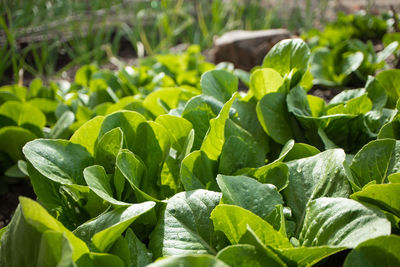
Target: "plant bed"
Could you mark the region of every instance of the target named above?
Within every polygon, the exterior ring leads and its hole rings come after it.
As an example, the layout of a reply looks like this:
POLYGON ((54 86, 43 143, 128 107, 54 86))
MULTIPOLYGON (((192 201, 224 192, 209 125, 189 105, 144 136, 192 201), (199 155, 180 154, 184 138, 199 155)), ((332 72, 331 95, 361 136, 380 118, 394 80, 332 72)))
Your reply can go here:
POLYGON ((78 266, 128 266, 132 264, 158 266, 264 266, 308 266, 328 263, 349 266, 377 263, 394 266, 399 265, 400 231, 399 142, 398 128, 399 118, 399 71, 386 69, 376 77, 371 76, 361 89, 344 90, 328 102, 307 93, 314 86, 310 74, 310 49, 301 39, 280 41, 265 57, 262 65, 248 76, 227 64, 215 67, 204 62, 193 47, 184 56, 160 56, 141 68, 118 73, 117 78, 87 65, 77 74, 76 83, 65 89, 65 114, 73 113, 74 118, 61 139, 48 134, 23 146, 24 163, 19 161, 20 171, 30 177, 37 199, 20 198, 20 203, 9 225, 0 231, 0 266, 23 266, 32 262, 78 266), (237 93, 239 78, 250 87, 248 92, 237 93), (24 255, 17 254, 20 244, 25 244, 24 255), (82 116, 82 109, 91 111, 91 116, 82 116), (125 90, 133 90, 134 96, 124 94, 125 90))

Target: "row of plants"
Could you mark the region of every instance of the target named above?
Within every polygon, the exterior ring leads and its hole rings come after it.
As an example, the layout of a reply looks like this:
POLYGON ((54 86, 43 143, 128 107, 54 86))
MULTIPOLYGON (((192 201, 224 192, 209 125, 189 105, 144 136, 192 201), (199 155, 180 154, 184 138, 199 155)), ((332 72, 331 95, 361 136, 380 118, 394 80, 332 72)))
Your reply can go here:
MULTIPOLYGON (((32 110, 19 109, 18 116, 2 114, 17 124, 13 129, 29 130, 34 135, 39 127, 47 124, 50 129, 25 145, 14 169, 29 177, 37 197, 36 201, 23 197, 9 225, 0 230, 0 266, 26 266, 34 263, 40 266, 264 266, 308 266, 322 264, 353 266, 399 266, 400 230, 399 118, 400 70, 384 70, 377 77, 369 76, 363 88, 343 91, 329 102, 306 93, 313 86, 311 52, 305 41, 295 39, 279 41, 265 57, 262 65, 249 75, 226 64, 216 66, 203 62, 195 47, 182 56, 164 55, 143 62, 141 67, 129 68, 113 73, 85 66, 77 73, 75 83, 65 87, 59 86, 54 93, 57 103, 53 120, 44 116, 38 125, 29 125, 23 117, 33 114, 32 110), (54 130, 64 114, 72 114, 66 131, 54 130), (248 92, 237 92, 239 80, 250 88, 248 92)), ((22 100, 16 87, 7 87, 2 95, 9 98, 1 107, 8 103, 31 106, 29 96, 35 87, 22 100)))
POLYGON ((370 75, 375 75, 378 70, 388 68, 386 62, 389 57, 392 67, 400 64, 400 33, 398 28, 399 20, 396 14, 389 16, 385 14, 381 16, 375 16, 361 12, 359 13, 347 15, 339 14, 337 20, 327 24, 323 30, 313 29, 303 34, 302 38, 306 40, 312 51, 312 55, 310 60, 311 66, 310 70, 314 78, 314 83, 322 86, 331 87, 361 87, 367 82, 370 75))

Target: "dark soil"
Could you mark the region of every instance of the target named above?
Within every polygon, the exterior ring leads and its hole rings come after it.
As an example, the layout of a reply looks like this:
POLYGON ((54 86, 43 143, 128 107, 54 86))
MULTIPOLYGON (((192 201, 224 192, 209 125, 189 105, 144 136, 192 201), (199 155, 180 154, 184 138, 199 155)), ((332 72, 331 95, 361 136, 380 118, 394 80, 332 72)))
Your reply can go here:
POLYGON ((31 185, 28 180, 23 180, 13 184, 8 184, 8 188, 6 193, 0 195, 0 228, 2 228, 8 224, 15 210, 19 203, 18 198, 20 196, 25 196, 33 199, 37 199, 34 193, 31 185))

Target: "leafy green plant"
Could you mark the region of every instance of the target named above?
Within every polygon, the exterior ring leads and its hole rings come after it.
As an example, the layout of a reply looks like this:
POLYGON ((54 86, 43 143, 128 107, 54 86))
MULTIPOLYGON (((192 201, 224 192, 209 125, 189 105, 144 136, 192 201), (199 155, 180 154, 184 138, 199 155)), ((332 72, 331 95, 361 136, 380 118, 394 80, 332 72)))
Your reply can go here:
MULTIPOLYGON (((237 93, 239 78, 229 71, 218 69, 207 70, 196 84, 179 84, 175 67, 170 69, 172 85, 156 84, 151 92, 138 88, 140 108, 124 109, 125 104, 84 121, 68 140, 54 139, 38 139, 28 142, 23 148, 28 173, 38 201, 22 198, 11 223, 0 231, 0 266, 20 266, 28 262, 91 266, 104 265, 135 266, 241 266, 245 265, 306 266, 329 263, 340 255, 344 266, 382 262, 398 265, 399 231, 399 141, 395 131, 398 120, 397 90, 396 83, 398 72, 387 71, 369 79, 364 88, 344 91, 326 104, 324 100, 307 94, 306 86, 310 84, 310 48, 299 39, 281 41, 267 54, 261 67, 250 75, 248 93, 237 93), (26 253, 19 257, 16 247, 26 246, 26 253)), ((92 98, 91 87, 100 82, 113 87, 115 76, 86 65, 77 74, 73 91, 92 98)), ((135 87, 141 79, 125 69, 135 83, 126 82, 135 87)), ((125 91, 118 86, 111 89, 116 98, 125 91)), ((170 67, 162 58, 157 64, 164 70, 170 67)), ((96 110, 109 100, 88 107, 96 110)), ((194 69, 188 64, 184 69, 191 73, 194 69)))

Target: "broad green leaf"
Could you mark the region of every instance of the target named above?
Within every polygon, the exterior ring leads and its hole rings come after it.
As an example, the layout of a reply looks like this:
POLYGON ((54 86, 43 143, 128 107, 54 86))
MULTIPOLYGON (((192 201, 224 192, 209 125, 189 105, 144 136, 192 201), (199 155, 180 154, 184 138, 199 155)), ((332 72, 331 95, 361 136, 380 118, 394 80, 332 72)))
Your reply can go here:
POLYGON ((73 123, 75 119, 75 116, 73 112, 69 111, 65 111, 62 116, 58 119, 56 123, 52 128, 49 134, 49 137, 53 139, 59 139, 67 137, 69 137, 69 131, 68 133, 69 128, 73 123))
POLYGON ((0 266, 10 266, 8 267, 30 266, 38 261, 40 250, 40 244, 45 232, 50 230, 62 234, 69 242, 72 248, 72 258, 75 262, 82 254, 89 252, 88 248, 83 241, 78 238, 71 232, 64 227, 59 221, 54 218, 38 203, 30 199, 23 197, 19 197, 20 204, 17 208, 16 212, 1 239, 0 254, 0 266), (24 253, 20 253, 22 248, 24 248, 24 253))
POLYGON ((362 191, 357 192, 351 195, 350 197, 355 200, 368 203, 375 205, 381 209, 389 212, 395 215, 400 218, 400 183, 391 183, 389 184, 374 184, 368 185, 362 189, 362 191))
POLYGON ((161 115, 156 118, 155 122, 163 126, 168 132, 172 138, 171 143, 172 141, 172 147, 180 153, 182 153, 184 149, 186 140, 190 132, 193 128, 192 124, 188 121, 186 119, 170 115, 161 115))
POLYGON ((76 266, 72 259, 73 249, 70 244, 68 240, 62 232, 47 230, 42 235, 40 242, 40 246, 38 256, 38 260, 36 266, 44 267, 61 266, 68 266, 72 267, 76 266))
POLYGON ((280 191, 285 188, 288 184, 289 180, 288 181, 289 175, 289 170, 286 164, 279 162, 273 162, 273 163, 260 167, 260 168, 248 171, 248 175, 255 178, 260 182, 264 184, 272 184, 280 191))
POLYGON ((275 250, 279 255, 289 266, 295 266, 304 267, 313 266, 317 263, 326 258, 332 255, 341 251, 347 249, 342 247, 326 246, 319 246, 317 247, 298 247, 275 250))
POLYGON ((37 139, 26 144, 23 149, 23 152, 26 158, 41 175, 55 182, 62 184, 73 184, 84 185, 83 173, 83 169, 93 164, 93 159, 84 147, 64 140, 37 139))
POLYGON ((238 78, 234 75, 227 71, 223 70, 211 70, 206 72, 201 76, 200 85, 203 94, 215 97, 218 101, 224 102, 228 101, 231 97, 238 89, 238 78))
POLYGON ((172 87, 170 88, 162 88, 151 93, 144 99, 143 104, 146 109, 147 109, 156 117, 163 114, 167 114, 170 110, 178 107, 181 102, 186 102, 196 94, 185 89, 178 87, 172 87))
POLYGON ((149 121, 139 125, 137 129, 137 136, 131 150, 142 159, 147 169, 147 176, 146 183, 143 184, 142 189, 146 192, 155 197, 158 195, 158 189, 157 187, 160 183, 160 175, 164 161, 165 161, 169 153, 171 143, 169 134, 163 126, 155 122, 149 121))
POLYGON ((271 93, 266 95, 258 102, 257 107, 257 116, 260 122, 264 129, 271 138, 278 143, 285 144, 288 140, 293 139, 292 130, 290 124, 290 115, 287 109, 286 102, 286 96, 281 93, 271 93))
POLYGON ((97 195, 101 198, 110 203, 119 206, 129 206, 130 204, 118 200, 113 197, 114 194, 111 187, 110 182, 110 178, 107 174, 103 167, 98 165, 94 165, 86 168, 83 172, 85 180, 90 189, 97 195))
POLYGON ((130 254, 131 265, 129 266, 135 267, 139 267, 146 266, 152 262, 152 258, 146 247, 136 236, 133 232, 129 227, 125 235, 125 240, 127 241, 130 254))
POLYGON ((301 74, 300 78, 298 80, 299 82, 302 75, 306 72, 308 68, 308 63, 310 55, 310 50, 307 45, 303 40, 299 39, 287 39, 281 41, 274 46, 268 53, 265 57, 263 61, 262 67, 267 68, 272 68, 281 74, 282 77, 289 74, 291 71, 298 72, 301 74))
POLYGON ((124 136, 122 131, 119 127, 113 129, 106 133, 101 137, 96 145, 95 150, 95 162, 100 165, 104 167, 107 173, 113 173, 117 156, 123 146, 123 141, 124 136))
POLYGON ((388 176, 388 181, 391 183, 400 183, 400 173, 394 173, 388 176))
POLYGON ((86 87, 89 87, 90 81, 92 77, 93 73, 94 73, 99 70, 98 69, 96 66, 92 65, 85 65, 78 69, 78 70, 75 76, 75 82, 79 85, 86 87))
POLYGON ((362 242, 354 249, 347 256, 343 266, 345 267, 362 266, 368 267, 379 266, 396 266, 400 265, 399 246, 400 248, 400 237, 395 235, 388 236, 382 236, 362 242))
POLYGON ((203 266, 212 267, 226 267, 230 266, 226 264, 222 261, 221 261, 210 255, 181 255, 177 256, 171 256, 157 261, 147 266, 150 267, 173 267, 177 266, 198 267, 205 267, 203 266))
POLYGON ((365 85, 365 88, 368 94, 368 98, 372 99, 373 105, 373 109, 378 110, 379 110, 385 107, 388 97, 384 89, 375 77, 369 76, 367 81, 365 85))
POLYGON ((174 255, 199 254, 216 254, 221 245, 226 245, 222 236, 214 232, 213 224, 210 218, 211 211, 217 206, 220 200, 221 194, 216 192, 201 190, 196 190, 179 193, 167 201, 167 205, 164 213, 159 219, 155 229, 150 236, 150 249, 155 257, 174 255))
POLYGON ((383 125, 378 134, 378 139, 383 139, 388 138, 393 139, 400 140, 400 122, 398 118, 395 118, 394 120, 383 125))
POLYGON ((383 183, 388 175, 399 172, 400 168, 400 164, 398 158, 400 151, 400 143, 392 139, 383 139, 372 141, 363 147, 355 156, 350 166, 353 173, 356 183, 360 188, 372 181, 376 181, 377 184, 383 183))
POLYGON ((217 166, 217 162, 213 161, 208 158, 205 152, 199 150, 191 153, 184 158, 181 164, 180 171, 180 178, 183 185, 186 191, 198 189, 205 189, 215 191, 219 191, 218 186, 216 182, 217 166))
POLYGON ((229 118, 230 110, 233 103, 237 96, 237 94, 234 94, 231 99, 227 102, 225 104, 216 118, 210 120, 210 128, 201 146, 201 150, 205 152, 209 159, 213 160, 217 160, 221 153, 223 146, 225 142, 225 126, 226 122, 229 118))
POLYGON ((109 115, 105 117, 102 123, 98 136, 99 140, 105 133, 115 128, 121 128, 124 134, 124 144, 126 144, 129 149, 133 146, 136 140, 137 129, 140 124, 147 120, 140 114, 136 112, 132 111, 119 111, 109 115))
POLYGON ((249 134, 248 138, 241 138, 238 136, 231 136, 227 138, 222 148, 219 163, 218 173, 229 175, 234 173, 238 170, 247 167, 258 167, 264 165, 265 156, 265 152, 256 142, 249 134))
POLYGON ((313 146, 307 144, 301 143, 294 143, 294 140, 289 140, 285 147, 288 146, 285 151, 282 149, 279 159, 285 162, 313 156, 321 152, 316 148, 313 146))
POLYGON ((215 229, 223 232, 232 244, 238 244, 242 237, 246 233, 248 225, 253 230, 262 243, 262 244, 276 248, 284 248, 292 246, 287 238, 283 235, 275 230, 270 224, 251 212, 243 208, 237 206, 224 204, 220 204, 212 211, 211 216, 215 229))
POLYGON ((283 204, 282 196, 277 191, 276 187, 270 184, 262 184, 254 179, 244 176, 230 176, 218 175, 217 181, 222 193, 222 198, 221 203, 239 206, 250 211, 260 217, 264 219, 274 210, 276 205, 283 204))
POLYGON ((331 108, 327 110, 327 115, 342 114, 357 115, 361 114, 365 114, 372 109, 373 104, 366 94, 363 95, 349 100, 344 104, 340 104, 331 108))
POLYGON ((70 139, 72 143, 78 144, 84 147, 88 150, 90 154, 94 156, 94 153, 95 145, 98 135, 99 135, 101 126, 104 120, 104 116, 98 116, 88 121, 84 124, 76 131, 74 133, 70 139))
POLYGON ((28 142, 32 140, 36 139, 36 136, 30 131, 20 127, 12 126, 7 126, 0 129, 0 151, 4 152, 11 158, 13 162, 17 162, 19 160, 24 158, 22 151, 23 146, 28 142))
POLYGON ((289 182, 288 186, 283 192, 287 204, 292 210, 295 221, 297 225, 297 232, 300 228, 304 218, 307 205, 311 200, 322 197, 348 197, 352 191, 348 179, 344 165, 345 159, 345 154, 343 150, 339 149, 334 149, 323 152, 315 156, 292 161, 287 163, 289 170, 289 182))
POLYGON ((278 72, 273 69, 269 68, 261 68, 252 73, 250 80, 250 91, 259 101, 264 95, 275 92, 278 92, 282 85, 284 81, 282 77, 278 72))
POLYGON ((311 111, 311 115, 314 117, 319 117, 323 115, 325 110, 325 104, 326 106, 324 99, 321 98, 317 96, 311 95, 307 95, 307 100, 311 111))
POLYGON ((90 247, 92 251, 95 250, 99 252, 106 252, 125 230, 137 219, 142 215, 154 208, 155 203, 150 201, 138 204, 134 204, 128 207, 123 207, 107 212, 88 222, 83 224, 74 230, 74 234, 83 240, 90 247))
POLYGON ((182 118, 186 119, 192 123, 195 132, 195 136, 193 148, 196 150, 200 149, 201 146, 210 126, 210 120, 216 116, 220 111, 222 109, 223 103, 210 96, 200 95, 190 99, 186 104, 182 113, 182 118))
POLYGON ((398 69, 389 69, 391 70, 386 70, 379 73, 376 77, 380 84, 384 89, 385 90, 388 97, 388 100, 387 105, 390 107, 394 107, 396 103, 400 96, 400 70, 398 69))
POLYGON ((103 253, 90 252, 85 254, 76 261, 78 267, 106 267, 110 266, 117 267, 125 267, 123 260, 122 260, 117 256, 111 254, 103 253))
POLYGON ((34 106, 40 109, 41 111, 47 115, 51 115, 55 112, 58 105, 58 103, 57 101, 45 98, 36 98, 29 100, 27 103, 32 106, 34 106))
POLYGON ((0 106, 0 114, 8 117, 14 120, 17 125, 32 130, 31 127, 34 127, 36 133, 38 130, 39 134, 46 123, 46 118, 44 114, 37 108, 28 104, 15 101, 9 101, 0 106))
POLYGON ((371 206, 366 206, 356 201, 349 199, 337 197, 338 198, 327 198, 323 197, 312 201, 308 205, 304 222, 303 228, 300 234, 299 241, 302 246, 322 246, 326 245, 353 248, 364 241, 373 238, 384 235, 389 235, 391 232, 391 225, 383 212, 376 208, 371 206))
POLYGON ((266 258, 268 259, 267 261, 270 265, 277 266, 286 266, 286 265, 275 252, 275 248, 273 248, 264 244, 263 243, 250 226, 248 225, 246 231, 240 240, 240 244, 245 244, 254 246, 257 250, 259 252, 266 258))
POLYGON ((257 250, 254 246, 245 244, 239 244, 237 245, 232 245, 227 247, 220 251, 217 255, 217 259, 218 259, 233 267, 250 266, 258 267, 267 266, 285 266, 278 263, 272 258, 267 254, 259 250, 257 250))
POLYGON ((26 100, 27 94, 27 88, 22 86, 14 85, 7 85, 0 87, 0 103, 2 104, 7 101, 19 101, 23 102, 26 100))
POLYGON ((147 171, 146 167, 140 158, 139 158, 129 150, 122 150, 117 157, 116 164, 116 170, 121 173, 131 186, 134 191, 135 191, 137 199, 141 201, 149 200, 158 202, 158 200, 153 197, 142 191, 143 186, 146 182, 146 175, 147 171))

